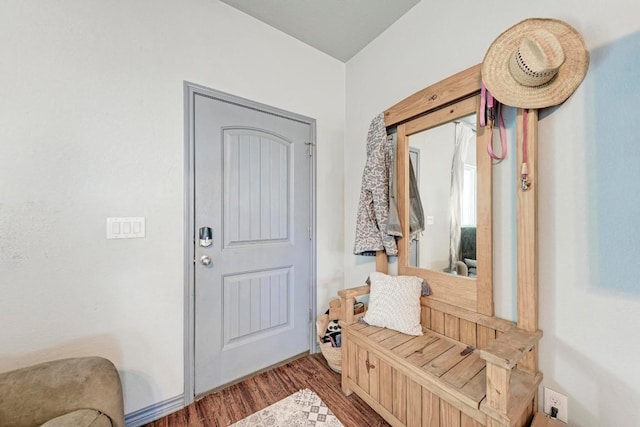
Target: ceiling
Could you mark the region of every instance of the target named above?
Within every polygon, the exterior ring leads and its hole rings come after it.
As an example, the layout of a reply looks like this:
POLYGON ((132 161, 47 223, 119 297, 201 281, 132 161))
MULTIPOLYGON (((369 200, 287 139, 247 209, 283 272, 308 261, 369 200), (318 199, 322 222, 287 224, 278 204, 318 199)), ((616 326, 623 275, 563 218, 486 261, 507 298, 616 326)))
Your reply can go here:
POLYGON ((323 52, 345 63, 421 0, 220 0, 223 2, 323 52))

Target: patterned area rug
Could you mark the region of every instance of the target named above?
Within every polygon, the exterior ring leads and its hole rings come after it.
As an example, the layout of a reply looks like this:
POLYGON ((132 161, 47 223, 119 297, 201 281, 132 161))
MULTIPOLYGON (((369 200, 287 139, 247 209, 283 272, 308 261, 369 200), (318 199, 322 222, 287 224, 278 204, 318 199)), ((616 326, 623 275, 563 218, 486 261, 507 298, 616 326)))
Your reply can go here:
POLYGON ((343 425, 335 416, 328 407, 324 404, 316 393, 308 389, 304 389, 258 412, 253 414, 238 422, 229 427, 233 427, 320 427, 342 427, 343 425))

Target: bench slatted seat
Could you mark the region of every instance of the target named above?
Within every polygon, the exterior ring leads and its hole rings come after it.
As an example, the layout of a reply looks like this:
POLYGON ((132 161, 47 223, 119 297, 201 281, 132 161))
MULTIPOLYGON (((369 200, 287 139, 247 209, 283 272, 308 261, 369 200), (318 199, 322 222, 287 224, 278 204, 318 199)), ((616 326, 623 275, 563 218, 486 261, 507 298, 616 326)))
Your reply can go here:
POLYGON ((423 370, 425 378, 442 388, 450 388, 456 392, 466 404, 478 408, 482 399, 486 396, 485 380, 486 374, 486 363, 479 355, 477 351, 468 352, 466 345, 429 330, 424 330, 424 335, 415 337, 388 329, 371 326, 352 330, 351 341, 355 343, 362 342, 366 347, 379 346, 387 350, 384 354, 393 354, 394 363, 399 363, 406 367, 407 371, 418 369, 423 370), (470 382, 476 375, 478 382, 482 382, 482 387, 474 387, 470 382))

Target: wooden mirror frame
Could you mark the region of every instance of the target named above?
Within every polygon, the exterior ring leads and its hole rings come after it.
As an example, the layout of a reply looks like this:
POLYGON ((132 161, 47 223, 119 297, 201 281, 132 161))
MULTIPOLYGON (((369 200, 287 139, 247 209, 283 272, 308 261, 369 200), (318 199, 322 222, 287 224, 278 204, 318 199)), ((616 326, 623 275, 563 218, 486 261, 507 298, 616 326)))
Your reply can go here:
MULTIPOLYGON (((476 279, 472 279, 432 270, 409 266, 409 252, 410 238, 401 238, 398 242, 398 274, 422 277, 428 283, 431 293, 428 298, 450 304, 489 316, 493 316, 493 255, 492 232, 492 162, 485 150, 491 133, 478 126, 476 134, 477 162, 477 203, 476 252, 478 266, 476 279)), ((385 111, 385 126, 390 127, 397 127, 397 169, 398 207, 403 236, 408 236, 409 208, 408 198, 409 190, 409 136, 471 114, 476 113, 476 122, 480 123, 478 113, 480 102, 480 64, 428 87, 404 100, 385 111)))

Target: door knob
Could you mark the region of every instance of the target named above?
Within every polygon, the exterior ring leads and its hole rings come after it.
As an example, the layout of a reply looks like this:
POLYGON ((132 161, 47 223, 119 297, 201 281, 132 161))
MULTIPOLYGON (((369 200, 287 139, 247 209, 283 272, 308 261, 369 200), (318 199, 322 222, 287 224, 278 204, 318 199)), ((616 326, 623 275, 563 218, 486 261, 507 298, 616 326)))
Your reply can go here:
POLYGON ((200 259, 201 264, 205 266, 211 265, 212 261, 211 257, 207 255, 203 255, 200 259))

